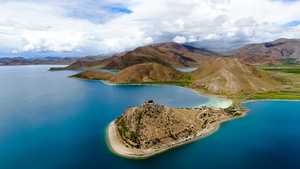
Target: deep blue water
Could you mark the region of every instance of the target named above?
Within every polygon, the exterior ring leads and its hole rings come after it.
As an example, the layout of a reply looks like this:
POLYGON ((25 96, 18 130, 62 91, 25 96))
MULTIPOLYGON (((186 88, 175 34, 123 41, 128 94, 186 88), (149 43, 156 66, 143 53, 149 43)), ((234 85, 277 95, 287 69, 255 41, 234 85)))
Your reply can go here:
POLYGON ((98 168, 120 168, 125 169, 146 168, 197 168, 210 169, 273 168, 300 168, 299 158, 300 154, 300 102, 284 101, 259 101, 246 103, 245 106, 251 110, 245 117, 223 124, 219 131, 206 138, 168 151, 145 160, 135 160, 123 158, 111 153, 107 147, 105 139, 105 130, 107 125, 130 106, 138 106, 148 99, 153 99, 157 102, 172 107, 192 107, 208 101, 206 97, 199 96, 190 90, 178 87, 154 86, 116 86, 106 85, 99 81, 88 81, 68 78, 64 78, 79 71, 65 71, 53 72, 45 71, 51 66, 17 66, 13 67, 0 67, 0 169, 25 169, 98 168))

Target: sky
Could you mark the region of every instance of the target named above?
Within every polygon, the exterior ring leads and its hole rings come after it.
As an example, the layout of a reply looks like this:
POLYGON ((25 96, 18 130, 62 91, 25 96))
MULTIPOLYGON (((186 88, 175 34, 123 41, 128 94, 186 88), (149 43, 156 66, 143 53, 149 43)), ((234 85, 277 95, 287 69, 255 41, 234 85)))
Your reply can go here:
POLYGON ((48 56, 81 56, 107 54, 117 53, 153 43, 172 42, 187 44, 219 51, 229 51, 251 43, 259 43, 271 41, 281 38, 300 38, 300 1, 290 0, 175 0, 82 0, 0 0, 0 57, 8 57, 21 56, 29 58, 48 56))

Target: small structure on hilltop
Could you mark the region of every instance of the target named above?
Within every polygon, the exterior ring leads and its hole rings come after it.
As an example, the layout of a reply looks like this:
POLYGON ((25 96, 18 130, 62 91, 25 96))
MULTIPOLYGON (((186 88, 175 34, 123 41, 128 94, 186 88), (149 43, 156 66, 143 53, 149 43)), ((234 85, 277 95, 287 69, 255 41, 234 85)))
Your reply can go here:
POLYGON ((148 107, 153 107, 154 105, 154 101, 151 99, 146 102, 144 102, 144 106, 145 105, 148 107))

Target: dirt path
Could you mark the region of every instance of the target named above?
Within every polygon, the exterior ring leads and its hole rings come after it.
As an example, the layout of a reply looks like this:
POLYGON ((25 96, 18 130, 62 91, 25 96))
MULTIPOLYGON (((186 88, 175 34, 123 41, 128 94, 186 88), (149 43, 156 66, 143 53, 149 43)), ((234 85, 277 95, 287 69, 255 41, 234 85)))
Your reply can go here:
POLYGON ((241 105, 242 102, 246 100, 253 95, 257 93, 252 93, 254 94, 250 94, 248 95, 237 103, 236 104, 237 110, 240 111, 242 106, 241 105))

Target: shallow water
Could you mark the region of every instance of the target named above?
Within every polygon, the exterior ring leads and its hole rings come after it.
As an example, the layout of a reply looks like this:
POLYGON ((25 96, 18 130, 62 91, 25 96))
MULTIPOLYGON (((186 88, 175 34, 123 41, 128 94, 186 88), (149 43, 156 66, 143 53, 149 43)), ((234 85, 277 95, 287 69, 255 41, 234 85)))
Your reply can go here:
POLYGON ((300 114, 299 110, 300 102, 276 101, 267 101, 249 102, 244 105, 252 110, 245 117, 223 124, 219 131, 206 138, 168 151, 145 160, 133 160, 120 157, 110 152, 105 142, 105 130, 107 125, 130 106, 137 106, 150 99, 170 107, 194 107, 202 103, 208 103, 209 98, 195 94, 192 90, 179 87, 159 86, 128 86, 106 85, 99 81, 88 81, 68 78, 64 78, 79 71, 68 71, 50 72, 46 71, 51 66, 16 66, 12 67, 0 67, 0 78, 0 169, 34 169, 73 168, 163 168, 278 168, 299 168, 300 164, 297 159, 300 155, 300 136, 299 132, 300 126, 300 114))

